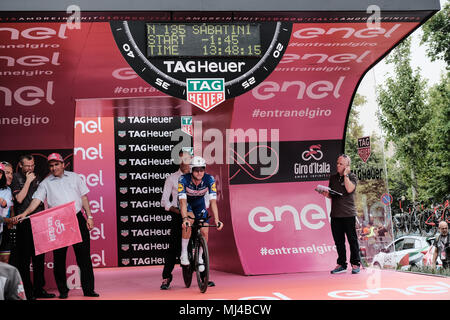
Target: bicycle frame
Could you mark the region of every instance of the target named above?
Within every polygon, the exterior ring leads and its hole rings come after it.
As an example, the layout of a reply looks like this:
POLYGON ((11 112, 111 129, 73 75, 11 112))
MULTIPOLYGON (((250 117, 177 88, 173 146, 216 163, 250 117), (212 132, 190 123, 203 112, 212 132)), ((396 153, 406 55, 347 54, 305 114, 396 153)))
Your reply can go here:
POLYGON ((190 266, 183 266, 183 276, 186 287, 190 287, 192 279, 192 275, 194 271, 196 272, 197 280, 198 285, 201 292, 205 293, 207 289, 209 280, 209 256, 208 247, 205 239, 201 233, 201 228, 208 227, 216 227, 216 225, 205 225, 205 222, 209 217, 205 219, 196 219, 192 217, 188 216, 188 218, 194 220, 194 222, 191 226, 191 236, 189 240, 188 251, 188 257, 190 262, 190 266), (202 257, 204 267, 204 271, 200 271, 200 249, 201 247, 203 252, 202 257))

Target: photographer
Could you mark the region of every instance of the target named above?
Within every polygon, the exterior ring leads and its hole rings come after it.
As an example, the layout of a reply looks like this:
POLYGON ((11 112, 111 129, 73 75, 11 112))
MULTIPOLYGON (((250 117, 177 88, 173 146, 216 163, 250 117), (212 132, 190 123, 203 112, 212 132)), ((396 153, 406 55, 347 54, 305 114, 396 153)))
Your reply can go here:
POLYGON ((442 268, 449 268, 449 260, 450 260, 448 256, 450 252, 450 244, 448 232, 448 224, 444 221, 439 222, 439 230, 440 234, 436 238, 434 244, 435 250, 433 256, 433 269, 437 268, 436 267, 436 262, 438 255, 442 262, 442 268))

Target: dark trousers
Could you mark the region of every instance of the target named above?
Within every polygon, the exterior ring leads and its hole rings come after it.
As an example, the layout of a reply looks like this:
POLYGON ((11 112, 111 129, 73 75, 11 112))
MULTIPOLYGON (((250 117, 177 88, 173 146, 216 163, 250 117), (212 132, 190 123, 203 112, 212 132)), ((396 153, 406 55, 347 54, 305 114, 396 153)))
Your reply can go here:
MULTIPOLYGON (((83 293, 89 293, 94 291, 94 276, 90 252, 90 235, 86 224, 86 220, 83 216, 81 212, 77 212, 77 217, 80 231, 82 238, 82 242, 72 245, 75 255, 77 264, 80 269, 80 277, 83 293)), ((68 247, 64 247, 53 251, 54 259, 54 275, 59 293, 67 293, 69 290, 67 286, 66 273, 66 256, 68 247)))
POLYGON ((42 291, 45 284, 44 271, 45 267, 45 254, 35 255, 35 250, 30 220, 28 218, 17 225, 16 242, 16 246, 12 251, 12 256, 14 257, 11 262, 19 271, 24 287, 25 293, 28 299, 32 297, 36 293, 42 291), (33 268, 33 282, 31 281, 30 270, 30 261, 32 262, 33 268))
POLYGON ((354 265, 360 265, 360 259, 358 239, 355 226, 356 218, 354 217, 346 217, 344 218, 331 218, 331 228, 333 237, 336 247, 338 255, 337 263, 345 268, 347 267, 347 263, 345 241, 345 235, 349 243, 350 249, 350 263, 354 265))
POLYGON ((166 252, 165 258, 165 262, 162 274, 163 279, 168 279, 172 280, 172 272, 177 261, 181 253, 181 233, 182 223, 181 214, 171 213, 172 217, 172 222, 170 227, 171 229, 171 235, 169 241, 169 248, 166 252))

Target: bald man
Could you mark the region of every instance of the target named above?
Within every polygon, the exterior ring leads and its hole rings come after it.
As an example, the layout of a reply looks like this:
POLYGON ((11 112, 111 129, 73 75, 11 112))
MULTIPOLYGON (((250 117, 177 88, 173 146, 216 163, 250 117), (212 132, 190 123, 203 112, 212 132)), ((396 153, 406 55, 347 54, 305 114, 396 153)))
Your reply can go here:
POLYGON ((356 217, 357 213, 355 203, 355 192, 357 183, 357 179, 356 175, 352 173, 350 168, 351 160, 348 155, 342 154, 337 157, 337 172, 331 175, 329 181, 329 188, 339 193, 340 195, 333 194, 324 190, 316 190, 321 194, 331 199, 331 210, 330 214, 331 220, 331 229, 336 248, 338 255, 337 264, 330 274, 346 273, 347 266, 347 262, 345 240, 346 236, 349 243, 350 249, 350 262, 352 266, 351 274, 358 274, 360 271, 360 264, 359 245, 356 230, 356 217))
POLYGON ((436 263, 438 255, 442 262, 443 268, 448 268, 449 264, 449 259, 448 255, 450 251, 449 237, 448 232, 448 225, 446 221, 441 221, 438 226, 440 234, 437 236, 435 241, 433 245, 435 248, 433 256, 433 263, 432 265, 434 270, 436 267, 436 263))

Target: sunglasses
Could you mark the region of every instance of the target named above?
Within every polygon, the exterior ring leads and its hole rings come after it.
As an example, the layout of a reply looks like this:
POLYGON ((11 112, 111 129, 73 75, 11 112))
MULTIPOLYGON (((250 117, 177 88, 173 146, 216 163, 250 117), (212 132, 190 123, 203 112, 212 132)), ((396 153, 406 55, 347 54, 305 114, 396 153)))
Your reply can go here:
POLYGON ((193 168, 192 171, 195 172, 204 172, 205 170, 205 168, 204 168, 198 167, 200 168, 193 168))

